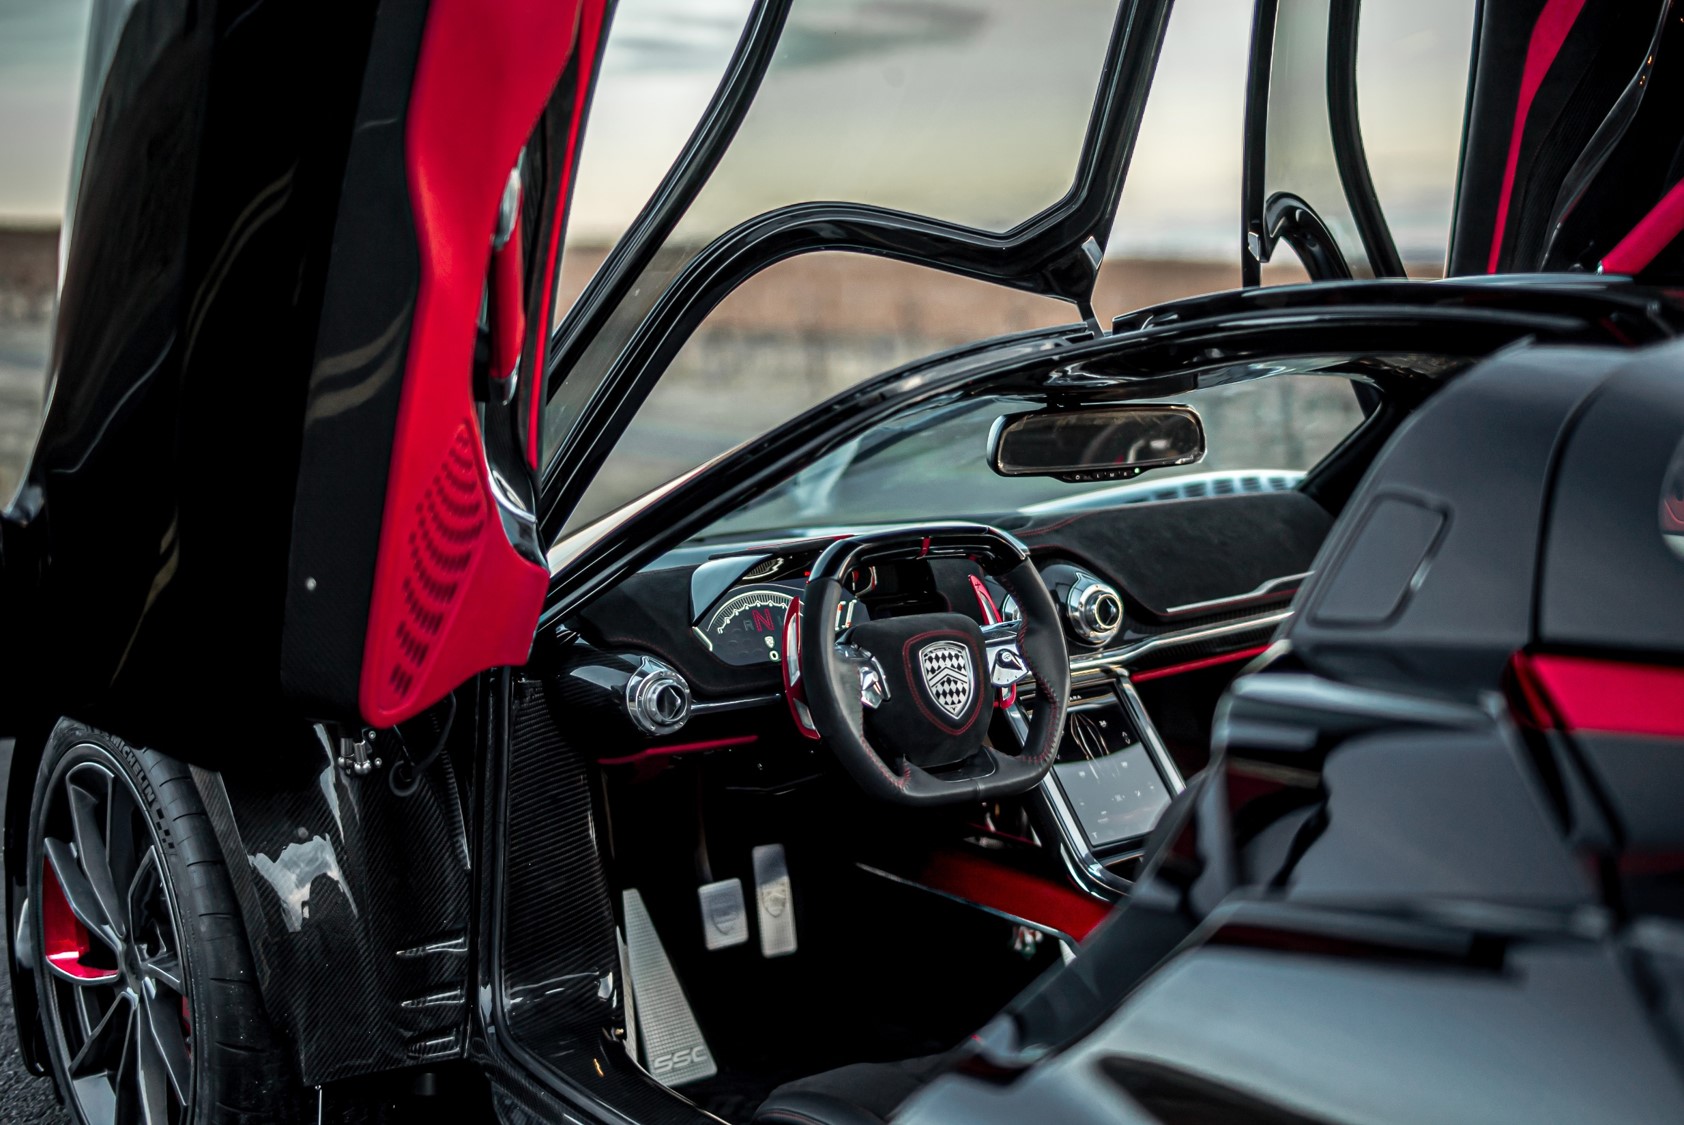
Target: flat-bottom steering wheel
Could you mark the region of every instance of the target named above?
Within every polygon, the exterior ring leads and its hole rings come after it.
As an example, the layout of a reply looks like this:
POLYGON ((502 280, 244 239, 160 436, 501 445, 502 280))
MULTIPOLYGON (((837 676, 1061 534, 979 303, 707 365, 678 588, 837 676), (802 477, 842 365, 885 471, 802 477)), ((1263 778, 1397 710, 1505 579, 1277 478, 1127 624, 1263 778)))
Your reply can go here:
POLYGON ((924 805, 996 799, 1033 789, 1050 770, 1065 723, 1069 694, 1069 666, 1058 609, 1022 544, 999 530, 978 524, 948 523, 857 536, 831 544, 812 568, 804 596, 791 604, 785 623, 783 664, 786 692, 798 720, 827 744, 850 775, 870 794, 894 803, 924 805), (838 611, 845 594, 843 578, 884 562, 958 558, 973 562, 1013 595, 1021 619, 985 624, 960 613, 924 613, 870 621, 837 632, 838 611), (985 742, 996 701, 1025 677, 1034 685, 1036 698, 1021 749, 1012 754, 985 742))

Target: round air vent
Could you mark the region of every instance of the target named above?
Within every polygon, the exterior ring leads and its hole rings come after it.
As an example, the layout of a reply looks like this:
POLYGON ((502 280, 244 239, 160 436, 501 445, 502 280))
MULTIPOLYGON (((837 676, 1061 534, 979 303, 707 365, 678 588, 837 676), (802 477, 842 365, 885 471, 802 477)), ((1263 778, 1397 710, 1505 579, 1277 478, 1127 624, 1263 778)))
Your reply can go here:
POLYGON ((628 714, 638 728, 651 735, 662 736, 673 734, 684 725, 691 711, 691 695, 687 681, 673 668, 653 658, 644 657, 626 684, 625 699, 628 714))
POLYGON ((1124 616, 1123 602, 1115 588, 1090 573, 1064 564, 1046 567, 1043 577, 1054 597, 1064 608, 1067 629, 1073 638, 1081 644, 1093 646, 1106 644, 1116 636, 1122 625, 1124 616))

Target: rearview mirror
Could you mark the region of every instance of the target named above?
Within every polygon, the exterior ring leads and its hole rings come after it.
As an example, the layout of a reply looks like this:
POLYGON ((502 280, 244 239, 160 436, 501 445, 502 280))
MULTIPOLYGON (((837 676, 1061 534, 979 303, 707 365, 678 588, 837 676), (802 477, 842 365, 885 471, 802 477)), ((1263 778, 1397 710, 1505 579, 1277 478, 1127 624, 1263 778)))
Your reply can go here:
POLYGON ((1153 468, 1190 464, 1200 461, 1205 453, 1205 432, 1198 413, 1186 405, 1153 403, 1049 410, 1000 418, 991 437, 990 462, 992 469, 1004 476, 1052 476, 1071 481, 1124 479, 1153 468))

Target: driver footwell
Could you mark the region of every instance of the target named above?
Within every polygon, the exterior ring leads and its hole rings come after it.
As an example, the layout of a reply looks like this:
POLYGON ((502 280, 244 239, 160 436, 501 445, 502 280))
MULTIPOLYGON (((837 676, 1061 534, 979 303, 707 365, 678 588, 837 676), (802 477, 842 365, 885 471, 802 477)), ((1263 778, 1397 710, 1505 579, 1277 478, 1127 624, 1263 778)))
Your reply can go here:
MULTIPOLYGON (((819 780, 766 790, 743 784, 733 768, 703 759, 676 761, 655 777, 605 787, 612 831, 611 883, 648 918, 716 1072, 698 1080, 672 1079, 678 1092, 728 1121, 746 1122, 771 1090, 790 1081, 857 1062, 891 1062, 937 1055, 956 1045, 1060 957, 1056 942, 1025 933, 1010 922, 862 870, 855 861, 905 831, 899 818, 819 780), (794 924, 779 923, 779 941, 766 942, 767 918, 758 903, 767 852, 779 852, 787 865, 787 906, 794 924), (736 882, 743 888, 742 939, 722 945, 721 928, 738 937, 737 920, 720 917, 697 890, 736 882)), ((660 1078, 673 1060, 646 1057, 639 1042, 640 1061, 660 1078)), ((632 995, 645 995, 633 964, 632 995)))
MULTIPOLYGON (((975 809, 898 809, 867 799, 805 739, 763 737, 751 747, 594 767, 591 758, 614 759, 619 745, 599 745, 555 681, 513 683, 506 763, 486 780, 491 806, 480 824, 499 869, 494 940, 503 1044, 563 1103, 603 1102, 639 1120, 698 1123, 706 1119, 682 1098, 731 1122, 747 1122, 765 1096, 782 1083, 854 1063, 915 1059, 951 1049, 1060 958, 1059 946, 997 916, 864 870, 861 863, 886 870, 974 832, 975 809), (717 1072, 663 1091, 628 1019, 624 940, 626 891, 635 891, 717 1072), (756 904, 756 850, 778 845, 786 865, 794 950, 763 947, 756 904), (746 911, 747 939, 709 949, 701 887, 739 883, 746 911)), ((507 1097, 538 1097, 532 1090, 509 1088, 507 1097)))

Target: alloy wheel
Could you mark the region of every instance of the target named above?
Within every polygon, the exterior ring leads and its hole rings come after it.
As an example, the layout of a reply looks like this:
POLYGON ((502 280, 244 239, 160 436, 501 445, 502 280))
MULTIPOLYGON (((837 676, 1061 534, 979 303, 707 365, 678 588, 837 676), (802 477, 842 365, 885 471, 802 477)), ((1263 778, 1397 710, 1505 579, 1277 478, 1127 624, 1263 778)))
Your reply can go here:
POLYGON ((89 1123, 175 1125, 185 1119, 192 1089, 192 1023, 171 892, 161 850, 130 782, 101 761, 82 759, 58 773, 45 797, 41 823, 40 933, 48 1023, 81 1118, 89 1123))

